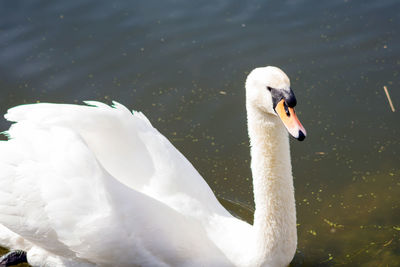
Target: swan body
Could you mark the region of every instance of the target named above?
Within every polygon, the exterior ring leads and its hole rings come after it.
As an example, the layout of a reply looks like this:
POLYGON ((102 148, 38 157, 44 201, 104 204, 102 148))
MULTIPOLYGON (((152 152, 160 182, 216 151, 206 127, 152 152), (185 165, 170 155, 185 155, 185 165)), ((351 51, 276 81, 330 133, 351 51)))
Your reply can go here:
MULTIPOLYGON (((156 130, 141 112, 131 112, 116 101, 112 107, 99 102, 86 102, 86 106, 62 104, 36 104, 19 106, 9 110, 5 117, 10 121, 15 122, 7 132, 9 141, 0 141, 0 245, 27 251, 28 262, 34 266, 272 266, 288 266, 295 252, 297 241, 294 194, 287 131, 299 139, 304 138, 305 131, 299 123, 285 122, 280 113, 282 103, 276 104, 276 97, 289 103, 294 102, 289 80, 280 69, 273 67, 257 68, 249 75, 246 84, 246 101, 251 149, 255 204, 254 226, 234 217, 222 207, 205 181, 183 155, 161 134, 156 130)), ((285 110, 293 111, 290 105, 285 110)))

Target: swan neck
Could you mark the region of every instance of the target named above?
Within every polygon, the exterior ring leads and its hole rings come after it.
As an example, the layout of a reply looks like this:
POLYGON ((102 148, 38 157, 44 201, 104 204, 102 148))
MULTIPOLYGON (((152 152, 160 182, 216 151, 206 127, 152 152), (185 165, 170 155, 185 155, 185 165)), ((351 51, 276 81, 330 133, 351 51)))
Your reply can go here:
POLYGON ((256 249, 256 256, 260 265, 273 266, 282 266, 289 263, 295 252, 297 244, 296 217, 293 181, 290 158, 290 153, 288 135, 286 130, 280 120, 275 115, 263 112, 248 106, 248 127, 251 149, 251 166, 253 178, 253 185, 255 206, 254 223, 253 229, 254 229, 256 249))

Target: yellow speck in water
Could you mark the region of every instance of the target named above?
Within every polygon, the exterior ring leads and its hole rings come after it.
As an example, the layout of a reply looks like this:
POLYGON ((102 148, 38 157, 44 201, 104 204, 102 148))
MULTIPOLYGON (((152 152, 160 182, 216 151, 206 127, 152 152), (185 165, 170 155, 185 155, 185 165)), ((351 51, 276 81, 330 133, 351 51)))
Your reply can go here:
POLYGON ((309 230, 308 233, 312 234, 314 236, 318 235, 317 234, 315 230, 309 230))
POLYGON ((330 226, 336 228, 344 228, 344 226, 340 224, 334 223, 325 218, 323 219, 325 223, 326 223, 330 226))

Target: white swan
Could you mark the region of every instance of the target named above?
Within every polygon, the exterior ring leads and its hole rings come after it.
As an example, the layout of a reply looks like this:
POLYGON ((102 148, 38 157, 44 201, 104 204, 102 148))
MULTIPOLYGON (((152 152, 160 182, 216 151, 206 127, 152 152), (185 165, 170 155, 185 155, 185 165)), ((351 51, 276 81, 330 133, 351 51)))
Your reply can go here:
POLYGON ((305 131, 298 120, 293 108, 296 102, 288 77, 277 67, 262 67, 252 71, 246 80, 246 100, 251 151, 255 205, 254 226, 232 216, 220 204, 205 181, 181 153, 162 135, 154 128, 142 113, 130 111, 116 102, 113 108, 98 102, 87 102, 88 106, 60 104, 38 104, 18 106, 9 110, 5 117, 14 123, 7 133, 11 140, 0 142, 0 244, 7 247, 26 250, 29 263, 35 266, 288 266, 295 252, 297 241, 295 205, 288 136, 285 126, 292 135, 300 140, 304 139, 305 131))

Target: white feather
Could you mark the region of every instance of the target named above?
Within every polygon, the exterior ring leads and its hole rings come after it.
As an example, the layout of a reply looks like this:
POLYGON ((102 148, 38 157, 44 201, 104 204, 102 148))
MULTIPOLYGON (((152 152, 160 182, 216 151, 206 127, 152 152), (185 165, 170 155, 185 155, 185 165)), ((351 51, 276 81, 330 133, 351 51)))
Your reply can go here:
POLYGON ((7 134, 11 140, 0 142, 0 243, 8 247, 28 250, 28 261, 35 266, 270 266, 280 266, 288 263, 293 256, 295 245, 295 217, 292 180, 287 135, 282 126, 274 118, 267 122, 257 117, 263 112, 250 110, 248 114, 258 113, 249 119, 250 136, 257 134, 252 140, 253 172, 256 197, 256 209, 261 203, 267 207, 257 210, 254 227, 230 215, 220 204, 205 181, 181 153, 162 135, 154 128, 146 117, 140 112, 131 112, 121 104, 114 102, 112 107, 99 102, 86 101, 87 106, 45 103, 19 106, 9 110, 5 117, 14 123, 7 134), (277 139, 277 146, 283 147, 282 161, 277 161, 277 166, 262 165, 275 155, 271 152, 256 153, 254 147, 273 149, 277 139), (266 175, 279 176, 275 169, 283 169, 285 174, 284 185, 278 185, 274 179, 265 179, 266 175), (290 196, 284 199, 277 196, 287 189, 290 196), (283 210, 271 210, 276 203, 282 206, 283 210), (252 131, 255 126, 268 132, 252 131), (272 132, 281 136, 274 140, 272 132), (274 225, 278 220, 282 221, 282 225, 274 225), (272 130, 263 125, 274 126, 272 130), (268 137, 270 141, 261 138, 268 137))

